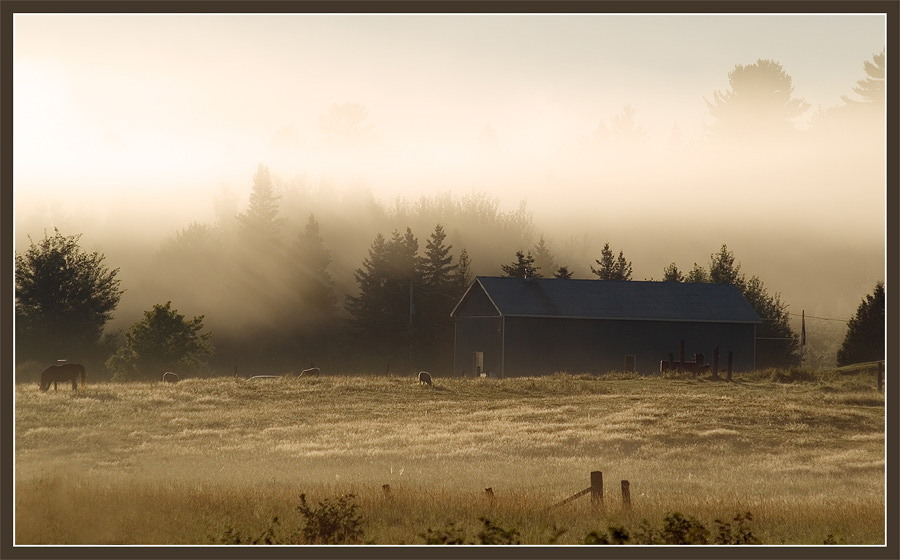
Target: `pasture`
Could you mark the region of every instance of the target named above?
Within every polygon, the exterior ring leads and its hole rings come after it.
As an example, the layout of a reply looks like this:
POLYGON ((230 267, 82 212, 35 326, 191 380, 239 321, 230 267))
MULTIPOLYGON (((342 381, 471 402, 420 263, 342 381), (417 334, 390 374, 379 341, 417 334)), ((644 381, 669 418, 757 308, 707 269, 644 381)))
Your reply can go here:
POLYGON ((36 384, 20 384, 15 389, 15 540, 17 544, 217 544, 230 532, 244 535, 275 534, 277 542, 293 542, 305 519, 297 510, 302 492, 312 504, 352 493, 362 521, 363 543, 424 544, 426 531, 453 528, 474 536, 484 516, 500 527, 515 528, 523 544, 582 544, 587 533, 621 525, 633 534, 644 519, 657 528, 667 513, 677 511, 703 522, 709 529, 741 512, 752 512, 752 532, 762 544, 882 544, 884 540, 884 400, 870 377, 822 373, 793 383, 776 382, 773 371, 736 376, 732 383, 687 377, 594 376, 557 374, 546 378, 468 379, 435 377, 433 387, 409 377, 333 376, 264 379, 183 377, 179 383, 90 383, 85 390, 40 392, 36 384), (588 495, 558 507, 549 507, 590 485, 590 471, 603 471, 606 490, 602 509, 593 509, 588 495), (618 484, 629 479, 632 508, 623 507, 618 484))

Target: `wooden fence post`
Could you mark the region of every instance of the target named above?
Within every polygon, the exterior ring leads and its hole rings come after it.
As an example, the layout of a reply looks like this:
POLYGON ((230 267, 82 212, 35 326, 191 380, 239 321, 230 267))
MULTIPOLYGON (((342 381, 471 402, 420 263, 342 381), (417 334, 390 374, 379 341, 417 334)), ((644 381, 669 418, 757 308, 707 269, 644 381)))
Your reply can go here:
POLYGON ((713 351, 712 368, 712 378, 718 378, 719 351, 719 346, 715 346, 713 351))
POLYGON ((678 369, 679 373, 683 371, 683 367, 685 360, 685 343, 684 339, 681 339, 680 344, 680 361, 678 369))
POLYGON ((732 366, 733 352, 729 350, 728 354, 727 363, 727 379, 730 383, 732 380, 732 366))
POLYGON ((602 472, 598 471, 591 471, 591 496, 592 504, 594 507, 603 506, 603 487, 602 472))
POLYGON ((884 376, 885 366, 884 362, 879 362, 877 376, 877 388, 878 392, 883 392, 884 376))
POLYGON ((621 482, 622 500, 624 509, 631 509, 630 490, 630 484, 628 480, 622 480, 621 482))

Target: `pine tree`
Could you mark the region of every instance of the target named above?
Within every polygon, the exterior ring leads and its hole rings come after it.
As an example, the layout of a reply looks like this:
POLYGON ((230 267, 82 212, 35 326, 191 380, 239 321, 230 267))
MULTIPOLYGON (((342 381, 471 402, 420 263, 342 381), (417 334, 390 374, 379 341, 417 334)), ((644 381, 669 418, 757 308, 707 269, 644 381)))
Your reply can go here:
POLYGON ((435 291, 448 291, 454 272, 460 266, 451 264, 453 258, 450 252, 452 245, 443 245, 446 235, 442 226, 438 223, 426 244, 425 256, 422 262, 422 277, 424 285, 435 291))
POLYGON ((306 323, 321 323, 334 317, 337 300, 334 287, 334 281, 328 269, 332 261, 331 254, 325 244, 318 222, 311 213, 302 234, 294 241, 291 254, 291 263, 294 270, 295 287, 305 313, 306 323))
POLYGON ((601 258, 594 261, 599 265, 599 269, 591 266, 591 271, 601 280, 631 280, 632 272, 632 267, 631 262, 626 260, 622 251, 615 257, 607 241, 601 251, 601 258))
POLYGON ((872 57, 873 62, 864 61, 864 70, 867 76, 857 82, 857 86, 853 88, 853 91, 863 98, 863 101, 855 101, 846 96, 841 96, 842 100, 849 105, 863 103, 867 103, 877 105, 884 106, 885 102, 885 49, 881 53, 872 57))
POLYGON ((552 271, 557 270, 558 267, 550 250, 546 243, 544 236, 541 235, 537 244, 535 244, 533 253, 534 257, 534 268, 537 270, 552 271))
POLYGON ((247 211, 238 216, 238 220, 247 236, 247 241, 259 248, 271 247, 279 243, 281 227, 284 220, 278 217, 279 208, 278 203, 279 196, 275 194, 273 182, 268 168, 260 163, 253 179, 254 181, 247 211))
POLYGON ((569 271, 567 267, 561 265, 554 274, 554 277, 560 279, 571 279, 573 274, 573 273, 569 271))
POLYGON ((473 282, 475 278, 471 268, 471 260, 465 247, 460 253, 457 267, 452 276, 452 292, 458 301, 473 282))
POLYGON ((529 250, 526 256, 520 251, 516 251, 516 261, 507 265, 500 265, 506 277, 518 278, 541 277, 541 274, 537 272, 538 268, 535 265, 535 259, 529 250))
POLYGON ((873 293, 866 296, 862 301, 853 317, 849 320, 847 332, 842 345, 837 354, 837 365, 842 366, 857 363, 881 360, 885 360, 885 291, 883 282, 877 282, 873 293))

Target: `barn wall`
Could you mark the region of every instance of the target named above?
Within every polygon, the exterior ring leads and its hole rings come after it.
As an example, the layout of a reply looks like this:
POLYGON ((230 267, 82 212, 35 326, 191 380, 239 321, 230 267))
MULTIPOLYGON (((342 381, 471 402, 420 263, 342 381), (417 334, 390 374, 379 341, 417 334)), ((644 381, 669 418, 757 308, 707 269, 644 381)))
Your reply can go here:
POLYGON ((470 376, 474 375, 473 362, 473 352, 483 352, 484 358, 483 365, 485 371, 490 371, 498 374, 501 370, 501 331, 502 321, 500 317, 475 317, 457 316, 455 329, 454 366, 454 373, 459 376, 464 370, 466 375, 470 376))
POLYGON ((694 353, 704 353, 706 363, 711 363, 714 346, 720 346, 720 370, 726 369, 728 350, 734 353, 734 371, 748 371, 754 369, 754 346, 755 326, 750 324, 704 323, 653 321, 609 321, 578 319, 521 318, 506 317, 504 376, 551 374, 556 371, 601 373, 624 370, 626 354, 635 356, 635 371, 644 374, 658 373, 660 360, 665 360, 670 352, 678 359, 681 340, 684 338, 686 359, 691 360, 694 353))

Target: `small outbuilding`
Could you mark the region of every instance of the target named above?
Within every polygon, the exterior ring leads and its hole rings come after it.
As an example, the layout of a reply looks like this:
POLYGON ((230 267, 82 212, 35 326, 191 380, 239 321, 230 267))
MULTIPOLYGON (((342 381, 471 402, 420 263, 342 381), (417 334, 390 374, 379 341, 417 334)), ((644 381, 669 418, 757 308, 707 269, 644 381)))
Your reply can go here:
POLYGON ((634 371, 644 374, 659 372, 661 363, 702 354, 709 360, 718 347, 720 369, 725 370, 727 356, 731 351, 733 371, 754 370, 756 327, 762 321, 735 285, 722 284, 640 281, 577 280, 571 279, 486 277, 478 276, 450 314, 455 320, 454 367, 458 374, 486 374, 496 377, 542 375, 561 371, 572 373, 605 373, 611 371, 634 371))

